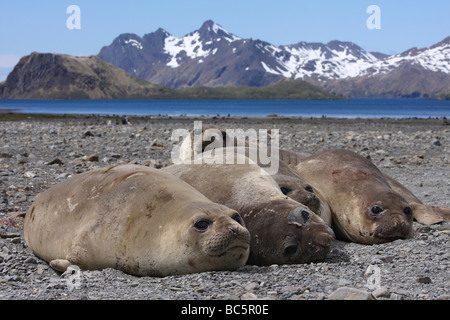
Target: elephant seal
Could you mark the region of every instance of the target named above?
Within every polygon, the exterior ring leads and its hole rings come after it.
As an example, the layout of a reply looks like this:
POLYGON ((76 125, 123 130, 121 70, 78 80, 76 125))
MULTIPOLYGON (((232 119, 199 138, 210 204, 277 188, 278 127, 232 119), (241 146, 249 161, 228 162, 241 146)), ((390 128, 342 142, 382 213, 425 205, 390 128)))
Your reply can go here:
MULTIPOLYGON (((444 222, 450 222, 450 208, 439 206, 434 206, 426 205, 419 199, 406 187, 396 180, 385 173, 382 173, 392 189, 403 197, 409 204, 413 212, 413 217, 419 224, 429 225, 444 222)), ((288 150, 280 149, 280 160, 291 167, 294 167, 310 156, 311 154, 288 150)), ((319 193, 316 189, 315 193, 319 193)))
POLYGON ((54 269, 64 271, 71 263, 83 269, 97 270, 110 267, 138 276, 162 276, 192 273, 215 270, 232 270, 244 265, 248 257, 250 236, 239 214, 234 210, 212 202, 189 185, 174 176, 156 169, 135 165, 123 165, 93 170, 72 177, 54 186, 40 195, 26 213, 23 230, 25 241, 36 255, 49 262, 54 269))
MULTIPOLYGON (((205 162, 201 164, 176 164, 160 169, 178 177, 190 184, 211 200, 236 210, 240 213, 251 235, 249 258, 247 264, 263 265, 304 263, 323 260, 330 251, 334 235, 326 223, 309 209, 303 205, 282 194, 277 184, 271 176, 261 174, 261 168, 247 158, 246 164, 215 164, 210 162, 210 157, 204 154, 199 154, 205 162)), ((236 153, 236 157, 246 157, 236 153)))
POLYGON ((351 151, 343 149, 337 149, 320 152, 304 159, 295 166, 295 170, 306 180, 312 183, 324 196, 332 212, 334 230, 337 236, 350 241, 366 244, 382 243, 412 237, 413 212, 408 202, 399 194, 392 189, 382 172, 369 160, 351 151))
MULTIPOLYGON (((177 163, 192 163, 194 158, 208 149, 227 150, 227 148, 234 147, 235 151, 251 159, 263 168, 268 165, 262 165, 260 160, 261 154, 258 150, 262 147, 258 145, 258 149, 251 147, 245 137, 239 137, 232 135, 225 129, 219 126, 202 123, 197 130, 190 131, 183 139, 175 157, 177 163), (195 140, 195 135, 203 137, 195 140)), ((278 156, 271 153, 270 148, 266 147, 263 153, 264 155, 271 154, 272 160, 278 162, 278 170, 271 174, 274 179, 278 184, 282 193, 288 196, 298 202, 305 205, 316 213, 325 211, 326 206, 320 198, 315 193, 311 185, 296 173, 288 164, 279 161, 278 156)), ((280 151, 280 157, 289 153, 280 151)))

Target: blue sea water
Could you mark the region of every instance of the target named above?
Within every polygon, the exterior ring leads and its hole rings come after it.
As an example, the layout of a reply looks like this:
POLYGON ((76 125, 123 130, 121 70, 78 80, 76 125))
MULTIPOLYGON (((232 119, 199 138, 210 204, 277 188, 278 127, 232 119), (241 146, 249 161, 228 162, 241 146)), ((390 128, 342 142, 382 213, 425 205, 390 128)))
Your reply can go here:
POLYGON ((340 100, 336 101, 332 100, 0 100, 0 109, 11 109, 19 113, 72 114, 126 115, 159 115, 178 116, 182 115, 191 116, 264 116, 275 114, 280 116, 309 117, 364 118, 430 118, 450 117, 450 101, 423 100, 417 99, 373 99, 365 98, 363 99, 340 100))

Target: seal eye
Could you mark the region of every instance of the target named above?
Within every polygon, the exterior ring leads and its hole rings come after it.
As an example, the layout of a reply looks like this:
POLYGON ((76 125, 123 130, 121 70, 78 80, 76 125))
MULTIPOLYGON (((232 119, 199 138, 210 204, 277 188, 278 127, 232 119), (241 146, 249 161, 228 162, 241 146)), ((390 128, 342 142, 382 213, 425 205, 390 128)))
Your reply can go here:
POLYGON ((312 193, 314 192, 312 187, 308 185, 309 186, 306 186, 305 190, 312 193))
POLYGON ((384 210, 381 206, 376 205, 374 206, 370 209, 370 213, 375 216, 377 216, 381 214, 384 210))
POLYGON ((211 221, 206 219, 201 219, 196 222, 195 223, 193 227, 198 231, 202 232, 206 230, 209 226, 211 223, 211 221))
POLYGON ((284 187, 280 187, 281 192, 285 195, 286 195, 292 191, 290 188, 284 187))
POLYGON ((403 211, 403 212, 406 216, 411 217, 412 215, 412 209, 409 207, 405 207, 403 211))
POLYGON ((242 220, 239 214, 238 213, 234 213, 231 218, 237 222, 242 225, 242 220))

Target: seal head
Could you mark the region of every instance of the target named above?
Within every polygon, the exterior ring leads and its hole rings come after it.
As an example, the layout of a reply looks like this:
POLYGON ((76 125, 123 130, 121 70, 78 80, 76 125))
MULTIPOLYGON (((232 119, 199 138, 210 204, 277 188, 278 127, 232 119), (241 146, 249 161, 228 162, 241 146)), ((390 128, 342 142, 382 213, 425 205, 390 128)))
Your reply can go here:
POLYGON ((349 150, 338 149, 317 153, 300 161, 295 167, 296 172, 313 185, 324 197, 324 201, 329 205, 332 215, 332 224, 338 238, 366 244, 381 243, 410 237, 412 233, 412 209, 404 198, 392 189, 384 176, 374 164, 367 159, 349 150))

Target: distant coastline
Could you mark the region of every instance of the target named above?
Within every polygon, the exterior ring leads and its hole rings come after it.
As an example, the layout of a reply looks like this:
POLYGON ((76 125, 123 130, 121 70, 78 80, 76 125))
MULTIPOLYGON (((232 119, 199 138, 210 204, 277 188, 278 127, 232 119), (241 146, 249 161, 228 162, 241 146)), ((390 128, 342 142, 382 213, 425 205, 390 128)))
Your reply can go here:
POLYGON ((320 118, 324 117, 335 118, 450 118, 450 100, 394 99, 361 98, 363 99, 339 100, 0 100, 0 109, 13 114, 82 115, 101 115, 105 116, 122 115, 143 117, 166 118, 207 118, 254 117, 270 117, 274 119, 285 118, 320 118))

